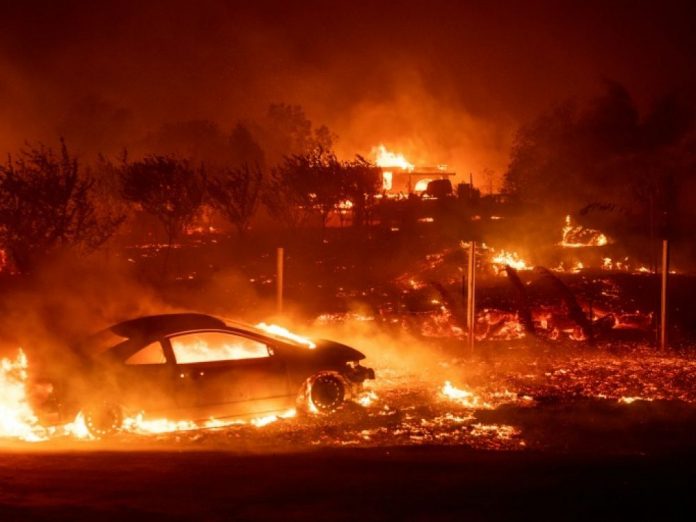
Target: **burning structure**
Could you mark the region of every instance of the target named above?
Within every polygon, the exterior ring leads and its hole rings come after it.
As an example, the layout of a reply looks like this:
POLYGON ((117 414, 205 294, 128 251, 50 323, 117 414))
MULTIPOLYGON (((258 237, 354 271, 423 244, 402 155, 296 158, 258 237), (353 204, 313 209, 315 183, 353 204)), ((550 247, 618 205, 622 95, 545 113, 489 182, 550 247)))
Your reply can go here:
POLYGON ((397 195, 422 194, 427 191, 430 183, 440 180, 450 180, 457 174, 449 170, 447 165, 439 165, 435 167, 419 166, 418 167, 406 160, 402 154, 398 154, 388 151, 384 145, 380 145, 372 150, 376 165, 382 169, 383 190, 385 194, 393 196, 397 195))

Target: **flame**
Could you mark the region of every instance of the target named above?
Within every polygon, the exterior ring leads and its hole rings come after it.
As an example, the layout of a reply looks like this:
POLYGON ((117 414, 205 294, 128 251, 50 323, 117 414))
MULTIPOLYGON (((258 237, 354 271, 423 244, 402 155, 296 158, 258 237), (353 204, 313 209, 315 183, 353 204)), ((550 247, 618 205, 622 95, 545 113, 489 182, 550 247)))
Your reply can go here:
POLYGON ((532 268, 515 252, 509 252, 504 250, 500 250, 499 252, 492 257, 491 262, 495 265, 507 265, 517 270, 529 270, 532 268))
POLYGON ((253 419, 249 422, 253 425, 258 428, 263 427, 270 424, 282 419, 292 418, 296 416, 296 410, 290 409, 283 413, 276 415, 269 415, 258 418, 253 419))
POLYGON ((388 151, 384 145, 380 144, 372 149, 371 153, 375 158, 375 164, 380 167, 400 168, 409 171, 414 171, 415 166, 406 160, 402 154, 395 153, 388 151))
POLYGON ((377 394, 372 390, 364 390, 357 399, 357 401, 360 405, 364 407, 368 407, 374 404, 374 402, 378 400, 377 394))
POLYGON ((21 348, 15 360, 4 358, 0 361, 0 437, 13 438, 34 442, 42 440, 46 437, 43 428, 39 425, 38 420, 29 403, 27 391, 28 359, 21 348))
POLYGON ((565 225, 562 229, 562 239, 559 244, 565 248, 576 248, 602 246, 607 245, 609 241, 606 235, 596 230, 585 228, 580 225, 572 225, 571 216, 567 215, 565 219, 565 225))
MULTIPOLYGON (((183 364, 189 363, 208 362, 220 360, 236 360, 263 357, 269 354, 264 344, 242 338, 237 339, 233 342, 229 342, 227 335, 218 337, 214 334, 210 335, 203 335, 199 336, 193 335, 171 339, 172 346, 178 363, 183 364)), ((157 360, 151 360, 153 364, 157 360)))
POLYGON ((602 269, 609 271, 617 271, 637 273, 652 273, 651 269, 644 265, 635 266, 628 257, 624 257, 623 260, 614 260, 609 257, 604 257, 602 260, 602 269))
MULTIPOLYGON (((40 425, 38 418, 30 404, 27 391, 28 369, 28 360, 24 352, 20 349, 15 359, 4 358, 0 360, 0 439, 7 438, 31 442, 45 441, 54 436, 69 436, 79 439, 94 440, 88 429, 82 412, 78 413, 74 421, 60 426, 47 428, 40 425)), ((295 409, 290 409, 285 412, 253 418, 249 420, 222 420, 213 418, 200 422, 162 418, 146 418, 143 412, 138 412, 124 418, 121 428, 123 432, 137 434, 157 434, 204 429, 211 429, 246 424, 261 428, 282 419, 293 418, 296 414, 295 409)), ((377 398, 375 394, 366 396, 368 402, 377 398)))
POLYGON ((295 342, 295 343, 307 346, 310 349, 315 349, 317 344, 306 338, 293 333, 283 327, 273 324, 268 324, 261 322, 255 325, 256 327, 271 335, 295 342))
POLYGON ((479 409, 483 408, 486 409, 490 409, 491 405, 485 402, 476 394, 470 391, 454 387, 450 381, 446 381, 441 389, 441 393, 448 399, 458 403, 466 408, 479 409))

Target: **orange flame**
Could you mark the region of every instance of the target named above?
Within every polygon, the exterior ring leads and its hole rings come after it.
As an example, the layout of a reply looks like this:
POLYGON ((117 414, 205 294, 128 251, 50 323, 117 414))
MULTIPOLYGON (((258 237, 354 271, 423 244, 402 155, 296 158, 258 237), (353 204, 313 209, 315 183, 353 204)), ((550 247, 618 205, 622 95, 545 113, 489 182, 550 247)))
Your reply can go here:
POLYGON ((375 164, 380 167, 394 167, 403 169, 409 171, 413 171, 415 167, 412 163, 408 162, 402 154, 388 151, 384 145, 380 144, 372 149, 371 153, 375 158, 375 164))
POLYGON ((267 324, 263 322, 256 324, 256 327, 273 336, 292 341, 298 344, 304 345, 311 349, 316 349, 316 344, 309 339, 303 337, 291 332, 285 328, 274 324, 267 324))
POLYGON ((26 386, 28 362, 25 353, 20 349, 18 355, 14 360, 6 358, 0 359, 0 437, 20 439, 33 442, 42 440, 46 437, 43 428, 39 425, 38 420, 29 403, 26 386))
POLYGON ((507 265, 517 270, 529 270, 532 268, 515 252, 509 252, 504 250, 500 250, 499 252, 492 257, 491 262, 496 265, 507 265))
POLYGON ((609 241, 606 235, 596 230, 585 228, 580 225, 572 225, 571 216, 567 215, 565 219, 565 225, 562 229, 562 239, 559 244, 565 248, 576 248, 602 246, 607 245, 609 241))

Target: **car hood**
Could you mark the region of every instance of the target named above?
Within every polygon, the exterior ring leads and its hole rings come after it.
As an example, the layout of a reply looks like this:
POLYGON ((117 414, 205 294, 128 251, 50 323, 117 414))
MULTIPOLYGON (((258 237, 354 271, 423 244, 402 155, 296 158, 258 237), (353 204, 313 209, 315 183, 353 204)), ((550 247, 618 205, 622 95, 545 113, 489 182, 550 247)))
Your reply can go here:
POLYGON ((339 362, 358 361, 365 359, 366 356, 361 352, 349 346, 334 341, 326 340, 316 340, 316 349, 312 350, 317 358, 339 363, 339 362))

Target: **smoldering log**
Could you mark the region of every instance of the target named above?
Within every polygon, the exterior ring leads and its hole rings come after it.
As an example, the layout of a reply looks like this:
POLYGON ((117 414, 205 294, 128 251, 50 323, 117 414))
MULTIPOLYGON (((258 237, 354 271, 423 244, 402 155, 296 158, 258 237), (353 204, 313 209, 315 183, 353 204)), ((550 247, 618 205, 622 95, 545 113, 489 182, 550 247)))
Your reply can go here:
POLYGON ((429 284, 439 293, 445 305, 450 312, 454 321, 455 321, 456 325, 466 331, 466 311, 463 307, 442 284, 432 281, 429 284))
POLYGON ((579 325, 583 333, 590 344, 593 344, 594 338, 591 324, 579 305, 572 291, 557 277, 544 267, 538 266, 533 269, 536 273, 551 283, 553 288, 563 299, 568 310, 568 314, 569 318, 579 325))
POLYGON ((527 293, 526 289, 521 281, 517 272, 513 267, 506 265, 505 270, 509 281, 516 290, 518 315, 521 323, 528 334, 535 335, 535 329, 533 321, 527 293))

